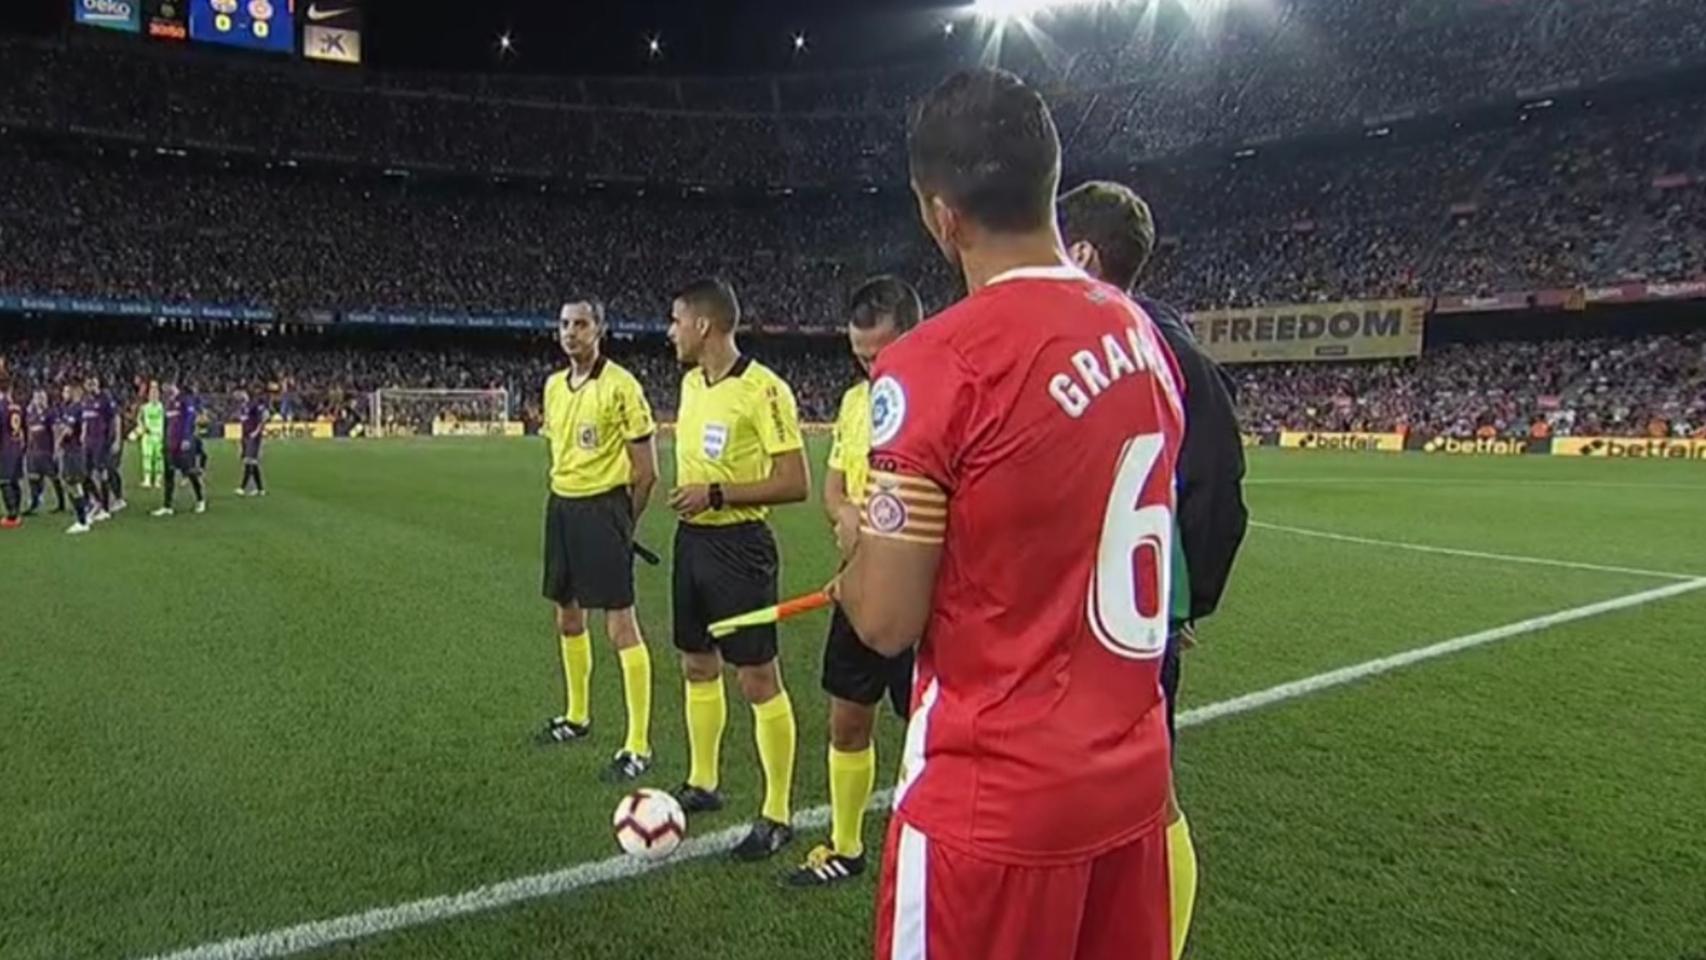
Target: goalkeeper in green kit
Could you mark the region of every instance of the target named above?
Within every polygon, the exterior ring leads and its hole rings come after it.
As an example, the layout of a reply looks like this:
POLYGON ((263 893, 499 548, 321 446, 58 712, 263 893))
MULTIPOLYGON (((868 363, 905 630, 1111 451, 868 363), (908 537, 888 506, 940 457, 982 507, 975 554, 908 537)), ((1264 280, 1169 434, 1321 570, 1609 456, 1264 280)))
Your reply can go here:
POLYGON ((146 401, 140 408, 137 423, 142 465, 142 488, 159 488, 162 484, 164 461, 164 440, 165 414, 158 382, 152 381, 148 384, 146 401))

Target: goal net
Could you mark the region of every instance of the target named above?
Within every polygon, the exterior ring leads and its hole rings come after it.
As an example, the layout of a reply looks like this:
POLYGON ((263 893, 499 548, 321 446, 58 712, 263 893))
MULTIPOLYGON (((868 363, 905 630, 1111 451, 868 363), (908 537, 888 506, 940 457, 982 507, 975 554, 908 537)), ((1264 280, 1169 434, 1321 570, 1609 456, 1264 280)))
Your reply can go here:
POLYGON ((509 394, 507 390, 415 389, 388 388, 374 391, 371 397, 370 419, 366 427, 366 435, 378 437, 411 436, 503 436, 510 417, 509 394))

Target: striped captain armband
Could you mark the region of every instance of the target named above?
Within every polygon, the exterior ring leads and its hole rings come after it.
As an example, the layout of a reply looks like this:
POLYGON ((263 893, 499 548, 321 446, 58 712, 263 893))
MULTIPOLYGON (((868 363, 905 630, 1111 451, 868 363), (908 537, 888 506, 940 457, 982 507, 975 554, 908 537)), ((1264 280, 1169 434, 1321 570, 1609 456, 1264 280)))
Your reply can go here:
POLYGON ((944 542, 947 520, 948 496, 937 484, 927 478, 885 471, 873 470, 868 480, 861 530, 865 535, 928 545, 938 545, 944 542))

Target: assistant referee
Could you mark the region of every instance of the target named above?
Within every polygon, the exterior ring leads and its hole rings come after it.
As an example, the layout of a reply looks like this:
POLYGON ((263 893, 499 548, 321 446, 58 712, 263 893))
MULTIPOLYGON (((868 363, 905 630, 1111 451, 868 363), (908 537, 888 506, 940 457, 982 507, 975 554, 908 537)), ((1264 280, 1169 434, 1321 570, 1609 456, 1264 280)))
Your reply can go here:
POLYGON ((681 520, 675 537, 673 576, 674 641, 681 654, 686 683, 686 714, 691 764, 689 776, 675 796, 689 813, 719 809, 720 744, 728 716, 721 670, 725 661, 735 666, 740 691, 752 706, 757 750, 766 781, 762 814, 732 853, 740 860, 765 860, 791 840, 791 788, 796 746, 795 716, 777 668, 777 628, 773 625, 746 629, 717 641, 707 631, 712 622, 778 602, 778 551, 766 519, 769 506, 806 500, 810 479, 792 390, 776 373, 740 353, 735 340, 741 313, 733 288, 723 280, 708 277, 686 286, 672 301, 670 336, 680 360, 692 368, 683 379, 675 447, 678 485, 669 502, 681 520))
MULTIPOLYGON (((822 686, 830 696, 828 770, 831 816, 830 842, 811 849, 803 863, 786 877, 792 887, 826 886, 851 880, 864 872, 863 818, 874 788, 876 760, 872 735, 880 702, 887 697, 903 721, 908 714, 913 673, 913 654, 910 650, 892 659, 876 652, 861 641, 843 611, 836 607, 825 643, 822 686)), ((879 353, 918 324, 923 316, 920 298, 912 286, 898 277, 883 275, 866 280, 850 296, 848 306, 848 341, 862 375, 842 396, 823 488, 823 504, 843 552, 858 537, 868 478, 872 420, 869 375, 879 353)))
POLYGON ((619 656, 629 723, 625 742, 601 776, 610 783, 636 780, 650 766, 651 663, 636 616, 632 552, 634 527, 649 502, 657 477, 654 419, 640 384, 630 372, 600 354, 606 323, 604 304, 593 299, 565 304, 559 315, 558 338, 570 366, 549 376, 544 391, 542 432, 550 448, 550 495, 546 511, 543 595, 554 603, 567 691, 565 715, 550 719, 538 737, 542 744, 584 741, 591 733, 589 696, 592 657, 586 610, 604 610, 607 636, 619 656))

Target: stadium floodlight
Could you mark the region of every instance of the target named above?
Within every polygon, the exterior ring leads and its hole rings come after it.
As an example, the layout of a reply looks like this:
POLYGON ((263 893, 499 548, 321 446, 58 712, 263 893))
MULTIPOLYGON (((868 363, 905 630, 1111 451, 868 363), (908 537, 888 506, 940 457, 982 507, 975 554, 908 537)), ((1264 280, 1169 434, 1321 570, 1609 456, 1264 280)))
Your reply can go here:
POLYGON ((802 33, 796 33, 793 37, 793 51, 800 52, 806 48, 807 42, 806 34, 802 33))
POLYGON ((649 56, 656 57, 661 55, 661 39, 658 35, 654 35, 648 38, 647 45, 649 56))
POLYGON ((981 18, 993 20, 1005 20, 1029 18, 1037 14, 1052 10, 1093 5, 1108 0, 976 0, 973 7, 974 13, 981 18))

